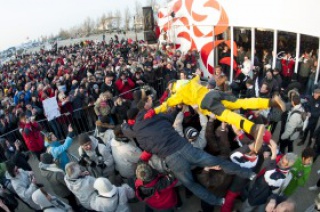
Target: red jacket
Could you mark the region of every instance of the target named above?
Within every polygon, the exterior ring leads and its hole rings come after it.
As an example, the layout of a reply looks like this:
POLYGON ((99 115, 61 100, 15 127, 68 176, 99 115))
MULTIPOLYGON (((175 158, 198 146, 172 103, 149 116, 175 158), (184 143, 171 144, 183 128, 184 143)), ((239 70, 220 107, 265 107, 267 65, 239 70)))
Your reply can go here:
POLYGON ((146 184, 142 184, 144 182, 139 179, 135 180, 136 195, 139 200, 144 201, 151 207, 157 210, 163 210, 170 209, 176 206, 177 202, 177 195, 174 186, 176 185, 177 181, 177 180, 170 181, 170 177, 159 174, 155 179, 150 182, 146 184), (146 188, 144 189, 152 188, 152 187, 156 188, 152 196, 144 198, 141 192, 141 188, 146 188), (166 183, 157 183, 161 180, 162 181, 167 181, 167 185, 167 186, 163 188, 159 188, 160 186, 158 185, 165 185, 166 183))
POLYGON ((292 77, 292 76, 294 72, 295 60, 291 59, 287 60, 286 59, 282 59, 281 61, 282 69, 282 76, 287 77, 292 77))
POLYGON ((44 148, 44 141, 42 136, 41 135, 40 129, 41 129, 38 123, 36 122, 31 122, 29 123, 20 123, 20 127, 22 130, 22 135, 27 147, 31 151, 38 152, 43 150, 44 148))
POLYGON ((115 83, 116 87, 121 95, 124 92, 126 94, 122 95, 122 98, 130 100, 134 99, 133 98, 133 92, 129 92, 128 91, 134 89, 135 87, 135 85, 133 81, 129 78, 127 78, 127 83, 123 84, 122 80, 119 78, 115 83), (127 92, 129 93, 126 93, 125 92, 127 92))

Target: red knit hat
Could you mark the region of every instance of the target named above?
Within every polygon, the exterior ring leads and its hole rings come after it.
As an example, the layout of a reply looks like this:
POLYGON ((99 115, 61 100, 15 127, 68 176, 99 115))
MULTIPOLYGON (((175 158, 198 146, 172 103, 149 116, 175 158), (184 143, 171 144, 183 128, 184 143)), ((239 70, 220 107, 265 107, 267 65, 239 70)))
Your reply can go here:
POLYGON ((263 139, 264 143, 269 144, 272 137, 272 135, 270 131, 268 130, 266 130, 264 134, 263 139))

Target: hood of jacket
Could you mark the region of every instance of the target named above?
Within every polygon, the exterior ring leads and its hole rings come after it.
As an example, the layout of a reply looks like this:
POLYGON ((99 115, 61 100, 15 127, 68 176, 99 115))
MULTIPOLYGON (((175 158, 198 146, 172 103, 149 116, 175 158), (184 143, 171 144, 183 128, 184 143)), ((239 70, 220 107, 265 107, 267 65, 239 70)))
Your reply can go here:
POLYGON ((67 186, 78 199, 81 204, 88 209, 90 208, 90 203, 94 194, 96 194, 97 195, 93 186, 95 181, 95 178, 90 176, 87 176, 76 179, 69 178, 67 174, 65 177, 65 181, 67 186))
POLYGON ((42 190, 38 189, 32 194, 32 200, 41 207, 42 210, 43 208, 53 206, 52 204, 41 191, 42 190))
POLYGON ((39 162, 39 169, 42 170, 57 172, 61 172, 63 173, 65 172, 61 169, 55 164, 45 164, 41 162, 39 162))

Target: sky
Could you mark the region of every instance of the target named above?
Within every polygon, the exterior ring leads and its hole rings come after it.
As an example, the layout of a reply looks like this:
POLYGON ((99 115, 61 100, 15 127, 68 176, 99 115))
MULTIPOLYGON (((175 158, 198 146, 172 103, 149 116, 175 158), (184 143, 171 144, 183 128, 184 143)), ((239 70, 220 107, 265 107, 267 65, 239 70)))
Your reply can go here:
MULTIPOLYGON (((0 18, 1 22, 0 41, 0 51, 4 50, 10 47, 15 46, 28 41, 27 38, 34 40, 39 38, 44 35, 58 34, 61 28, 66 29, 71 28, 69 27, 80 25, 88 16, 95 20, 103 14, 111 10, 115 11, 119 9, 123 13, 124 8, 128 6, 133 13, 135 5, 135 0, 49 0, 0 0, 0 18)), ((138 0, 142 6, 148 6, 150 0, 138 0)), ((166 0, 158 0, 159 4, 162 4, 166 0)))

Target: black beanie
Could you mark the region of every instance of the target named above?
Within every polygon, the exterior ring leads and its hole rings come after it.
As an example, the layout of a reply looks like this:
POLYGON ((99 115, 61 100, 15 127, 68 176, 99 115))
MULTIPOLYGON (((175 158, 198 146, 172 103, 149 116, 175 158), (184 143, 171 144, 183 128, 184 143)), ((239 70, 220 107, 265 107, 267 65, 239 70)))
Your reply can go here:
POLYGON ((132 120, 133 118, 134 120, 137 115, 139 111, 140 110, 136 108, 132 108, 128 110, 127 113, 127 118, 132 120))
POLYGON ((91 140, 87 133, 83 133, 78 136, 79 145, 81 146, 91 141, 91 140))
POLYGON ((52 164, 53 162, 53 156, 49 153, 43 153, 42 155, 41 153, 40 161, 44 164, 52 164))

